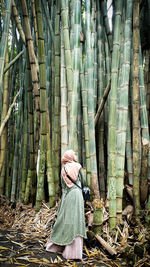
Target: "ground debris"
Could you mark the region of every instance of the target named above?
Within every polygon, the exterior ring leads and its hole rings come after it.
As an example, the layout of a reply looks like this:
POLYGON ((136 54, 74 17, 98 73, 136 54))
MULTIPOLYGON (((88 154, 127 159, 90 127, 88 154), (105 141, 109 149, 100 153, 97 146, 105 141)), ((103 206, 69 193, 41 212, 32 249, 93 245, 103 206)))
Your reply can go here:
POLYGON ((91 230, 93 210, 90 202, 87 206, 85 210, 87 221, 87 226, 88 240, 84 243, 83 261, 67 261, 63 258, 61 253, 50 253, 45 251, 45 246, 52 230, 52 227, 56 219, 59 202, 57 203, 55 207, 50 209, 47 203, 43 203, 39 212, 35 212, 35 210, 31 204, 25 205, 19 202, 17 202, 14 208, 5 197, 0 197, 0 265, 4 267, 6 263, 12 266, 61 266, 130 266, 149 266, 150 258, 150 235, 144 224, 145 223, 139 225, 135 219, 131 216, 131 222, 129 217, 120 224, 113 235, 110 235, 108 219, 108 214, 105 208, 103 210, 103 221, 101 238, 103 242, 100 244, 91 230), (111 254, 109 250, 111 247, 111 254))

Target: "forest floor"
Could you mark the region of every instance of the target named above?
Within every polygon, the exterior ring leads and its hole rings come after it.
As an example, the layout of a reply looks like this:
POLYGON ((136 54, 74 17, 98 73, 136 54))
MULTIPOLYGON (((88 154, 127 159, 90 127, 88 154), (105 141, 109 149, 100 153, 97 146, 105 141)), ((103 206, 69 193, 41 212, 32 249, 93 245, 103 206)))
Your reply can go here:
POLYGON ((134 218, 129 222, 125 220, 121 227, 118 227, 115 236, 111 237, 109 236, 108 227, 108 219, 106 215, 103 225, 103 231, 101 237, 103 238, 104 244, 100 243, 97 239, 90 235, 88 227, 91 223, 88 222, 87 231, 88 229, 88 240, 84 242, 83 261, 78 261, 69 260, 67 261, 63 258, 61 253, 50 253, 45 250, 46 243, 51 233, 52 227, 57 215, 57 209, 59 202, 54 208, 49 209, 47 204, 43 203, 42 207, 39 212, 35 212, 34 208, 30 205, 24 205, 21 203, 17 203, 13 206, 5 197, 1 197, 0 200, 0 266, 4 267, 15 266, 43 267, 46 266, 95 266, 93 267, 100 266, 132 266, 136 267, 145 266, 150 266, 150 233, 146 228, 143 220, 143 224, 138 225, 134 218))

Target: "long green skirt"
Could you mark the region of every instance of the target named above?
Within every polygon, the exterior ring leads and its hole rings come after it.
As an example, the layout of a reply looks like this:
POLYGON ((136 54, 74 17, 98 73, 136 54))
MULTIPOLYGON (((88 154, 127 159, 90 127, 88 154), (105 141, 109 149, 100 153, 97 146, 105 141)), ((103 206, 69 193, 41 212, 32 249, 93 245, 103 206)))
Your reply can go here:
MULTIPOLYGON (((59 207, 58 214, 56 221, 53 227, 52 233, 50 239, 52 242, 58 245, 64 246, 65 245, 71 244, 75 239, 78 236, 85 238, 87 238, 86 231, 85 219, 84 210, 84 201, 82 193, 82 190, 80 189, 75 185, 70 189, 67 186, 63 180, 62 183, 62 195, 61 202, 59 207)), ((80 174, 76 182, 77 183, 81 186, 80 179, 80 174)))

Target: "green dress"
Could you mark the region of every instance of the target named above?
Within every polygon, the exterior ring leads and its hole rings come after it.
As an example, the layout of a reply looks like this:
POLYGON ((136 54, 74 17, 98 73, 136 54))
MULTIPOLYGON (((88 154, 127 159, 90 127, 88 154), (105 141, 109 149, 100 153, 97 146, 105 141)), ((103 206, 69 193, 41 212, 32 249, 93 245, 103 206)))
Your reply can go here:
MULTIPOLYGON (((85 238, 87 238, 86 231, 85 219, 84 210, 84 200, 82 194, 82 190, 75 185, 71 188, 68 188, 66 184, 63 179, 64 178, 61 178, 62 190, 62 196, 60 205, 58 211, 58 215, 55 223, 53 227, 52 233, 50 239, 55 244, 63 246, 71 244, 75 239, 78 236, 85 238)), ((80 187, 81 185, 81 180, 82 172, 80 169, 79 174, 76 182, 80 187)))

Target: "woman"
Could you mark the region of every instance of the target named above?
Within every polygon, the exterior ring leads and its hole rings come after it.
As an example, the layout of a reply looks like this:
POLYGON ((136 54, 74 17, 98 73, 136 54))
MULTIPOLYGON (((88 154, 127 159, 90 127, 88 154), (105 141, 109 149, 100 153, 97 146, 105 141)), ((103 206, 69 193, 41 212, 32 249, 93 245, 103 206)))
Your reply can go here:
POLYGON ((46 250, 52 252, 63 252, 63 257, 67 259, 78 259, 82 260, 83 242, 83 238, 87 238, 86 231, 84 211, 84 202, 82 192, 82 190, 75 185, 67 176, 68 175, 81 187, 81 178, 82 174, 81 165, 77 163, 77 159, 73 150, 67 150, 64 154, 62 158, 62 163, 63 165, 61 173, 62 195, 61 202, 59 207, 57 219, 53 227, 52 233, 50 239, 47 243, 46 250))

